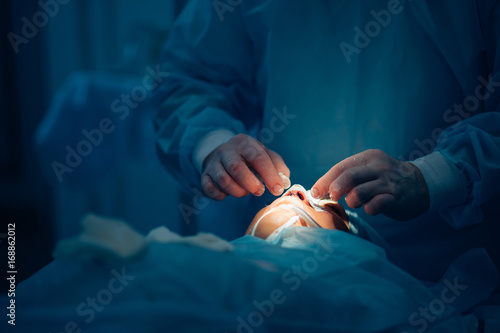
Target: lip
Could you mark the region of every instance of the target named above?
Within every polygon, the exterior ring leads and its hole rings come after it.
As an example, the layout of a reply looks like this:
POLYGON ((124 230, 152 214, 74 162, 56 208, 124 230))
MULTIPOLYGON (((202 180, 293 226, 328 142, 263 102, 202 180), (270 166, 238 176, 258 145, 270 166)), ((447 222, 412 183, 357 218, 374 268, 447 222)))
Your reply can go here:
POLYGON ((305 201, 307 201, 307 204, 303 201, 297 197, 292 195, 286 195, 288 196, 283 196, 275 200, 272 204, 268 206, 270 209, 278 206, 284 204, 292 204, 296 205, 305 206, 306 205, 310 207, 310 205, 307 200, 306 198, 305 201))

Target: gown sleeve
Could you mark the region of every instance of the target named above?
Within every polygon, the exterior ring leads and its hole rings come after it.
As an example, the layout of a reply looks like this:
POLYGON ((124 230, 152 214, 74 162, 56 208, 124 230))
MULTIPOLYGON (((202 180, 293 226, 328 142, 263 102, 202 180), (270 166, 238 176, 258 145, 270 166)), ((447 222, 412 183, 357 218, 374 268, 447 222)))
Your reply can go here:
POLYGON ((255 95, 253 50, 251 41, 247 36, 239 7, 215 8, 213 1, 191 0, 174 25, 160 59, 160 67, 163 72, 168 72, 166 79, 155 91, 150 101, 156 134, 156 142, 160 160, 166 168, 184 188, 200 187, 200 173, 193 160, 193 154, 201 139, 211 132, 222 130, 234 133, 245 133, 256 126, 261 114, 258 101, 255 95))
POLYGON ((466 117, 443 131, 438 141, 434 152, 414 162, 422 172, 428 186, 431 200, 431 209, 437 210, 448 223, 457 229, 482 222, 483 218, 482 205, 500 193, 500 1, 477 1, 478 8, 484 43, 487 74, 478 76, 478 87, 473 95, 466 97, 479 101, 480 107, 466 117))

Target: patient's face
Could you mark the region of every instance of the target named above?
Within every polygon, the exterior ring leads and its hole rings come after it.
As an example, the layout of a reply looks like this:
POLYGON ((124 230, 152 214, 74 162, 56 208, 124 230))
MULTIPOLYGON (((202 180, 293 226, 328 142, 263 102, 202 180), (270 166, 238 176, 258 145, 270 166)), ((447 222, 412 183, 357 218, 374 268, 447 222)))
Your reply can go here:
MULTIPOLYGON (((265 239, 275 230, 284 224, 298 214, 286 206, 293 205, 302 209, 314 219, 322 228, 329 229, 335 229, 348 231, 348 217, 345 211, 341 205, 335 202, 327 201, 323 206, 321 211, 316 210, 309 201, 304 189, 300 186, 295 185, 279 198, 274 200, 272 204, 260 210, 255 216, 245 234, 251 234, 257 221, 258 224, 254 232, 254 236, 265 239)), ((292 226, 308 226, 307 222, 301 217, 292 226)))

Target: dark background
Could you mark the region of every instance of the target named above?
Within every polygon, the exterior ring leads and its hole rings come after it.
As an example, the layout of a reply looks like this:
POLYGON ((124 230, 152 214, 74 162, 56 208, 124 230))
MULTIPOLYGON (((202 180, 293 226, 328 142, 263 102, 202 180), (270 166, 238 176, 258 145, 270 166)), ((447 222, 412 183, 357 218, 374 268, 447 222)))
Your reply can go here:
MULTIPOLYGON (((154 67, 156 59, 173 21, 184 5, 184 0, 117 1, 75 0, 59 6, 58 10, 28 43, 19 45, 19 51, 16 55, 7 35, 12 32, 22 36, 23 16, 33 23, 33 15, 41 10, 38 0, 2 0, 0 4, 0 33, 2 37, 0 57, 0 214, 2 223, 0 228, 1 268, 7 264, 6 233, 9 222, 16 224, 16 254, 17 284, 53 260, 51 255, 57 239, 74 235, 85 212, 91 211, 105 215, 121 217, 145 230, 150 229, 150 221, 170 212, 169 222, 172 228, 180 228, 176 208, 180 195, 168 185, 172 180, 136 155, 129 156, 127 149, 123 155, 132 161, 135 169, 115 172, 111 170, 90 182, 84 177, 94 172, 85 166, 75 171, 79 184, 70 181, 59 183, 50 172, 50 168, 43 159, 45 152, 36 144, 36 132, 54 101, 54 96, 74 73, 116 75, 138 80, 145 75, 146 66, 154 67), (155 179, 144 179, 144 168, 154 168, 163 182, 161 188, 155 188, 155 179), (143 199, 148 205, 149 216, 144 216, 143 211, 133 205, 145 193, 154 193, 143 199), (117 192, 121 194, 121 201, 107 204, 117 192)), ((135 122, 123 127, 113 140, 119 142, 119 136, 135 129, 135 122)), ((55 126, 55 134, 60 132, 65 134, 65 129, 55 126)), ((67 137, 68 145, 74 143, 74 138, 67 137)), ((147 117, 141 115, 141 121, 145 122, 147 117)), ((41 0, 49 4, 54 0, 41 0)), ((99 167, 105 170, 105 165, 99 167)))

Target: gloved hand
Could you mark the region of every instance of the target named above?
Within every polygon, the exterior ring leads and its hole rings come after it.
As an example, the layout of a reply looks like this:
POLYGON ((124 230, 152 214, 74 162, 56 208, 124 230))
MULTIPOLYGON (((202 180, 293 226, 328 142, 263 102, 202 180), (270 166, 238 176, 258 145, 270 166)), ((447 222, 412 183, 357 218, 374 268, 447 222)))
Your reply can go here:
POLYGON ((322 177, 314 184, 311 194, 315 197, 322 197, 329 196, 334 200, 339 200, 342 196, 346 195, 345 199, 348 206, 352 208, 357 208, 363 205, 366 212, 371 215, 382 214, 400 221, 409 220, 426 212, 429 208, 430 203, 428 189, 420 170, 410 162, 402 161, 393 158, 380 150, 371 149, 348 158, 335 165, 322 177))
POLYGON ((263 195, 265 189, 264 184, 269 189, 272 194, 277 196, 282 194, 284 190, 284 185, 279 172, 289 178, 290 172, 280 155, 273 151, 268 149, 261 143, 255 139, 245 134, 239 134, 230 139, 229 141, 221 145, 208 155, 203 164, 203 170, 201 178, 201 185, 205 194, 209 197, 219 201, 223 199, 228 195, 236 197, 242 197, 251 193, 257 196, 263 195), (264 183, 261 182, 258 177, 260 177, 264 183))

